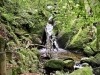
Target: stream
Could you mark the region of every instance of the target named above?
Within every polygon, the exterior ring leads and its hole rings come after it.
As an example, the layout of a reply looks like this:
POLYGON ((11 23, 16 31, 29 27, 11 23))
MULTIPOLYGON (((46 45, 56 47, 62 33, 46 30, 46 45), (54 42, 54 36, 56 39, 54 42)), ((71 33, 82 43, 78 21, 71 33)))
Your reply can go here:
MULTIPOLYGON (((60 49, 56 40, 56 37, 53 33, 53 22, 54 24, 53 19, 53 17, 52 14, 48 20, 48 22, 45 28, 45 34, 42 34, 46 36, 42 38, 46 38, 42 40, 43 44, 45 47, 40 49, 39 48, 40 54, 40 59, 41 63, 43 66, 42 65, 43 74, 45 75, 44 70, 45 70, 44 67, 44 63, 49 60, 52 59, 59 59, 63 60, 70 59, 74 60, 75 64, 74 66, 74 70, 76 68, 80 69, 78 68, 82 68, 81 63, 80 65, 80 60, 86 56, 82 53, 72 52, 68 50, 65 50, 61 48, 60 49)), ((48 75, 47 73, 46 75, 48 75)), ((51 73, 50 75, 52 75, 51 73)))

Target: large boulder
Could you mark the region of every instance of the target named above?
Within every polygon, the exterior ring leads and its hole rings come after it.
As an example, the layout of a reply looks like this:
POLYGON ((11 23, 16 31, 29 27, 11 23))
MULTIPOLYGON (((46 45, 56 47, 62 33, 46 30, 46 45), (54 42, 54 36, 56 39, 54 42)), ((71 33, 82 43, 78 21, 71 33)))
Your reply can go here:
POLYGON ((70 42, 69 46, 73 47, 82 48, 83 49, 85 45, 86 47, 87 43, 92 42, 94 39, 95 41, 96 36, 95 38, 96 33, 95 35, 96 31, 96 27, 92 26, 87 26, 83 28, 82 26, 78 31, 77 34, 75 34, 72 38, 71 42, 70 42), (93 33, 93 34, 92 35, 92 33, 93 33))
POLYGON ((100 67, 97 67, 93 69, 93 73, 96 75, 99 75, 100 73, 100 67))
POLYGON ((45 69, 48 70, 62 70, 65 65, 66 64, 62 61, 64 60, 56 59, 51 59, 47 61, 44 65, 45 69))
POLYGON ((67 59, 69 60, 64 60, 65 66, 65 67, 70 69, 73 70, 74 68, 74 64, 75 64, 74 60, 67 59))
POLYGON ((98 50, 96 48, 96 43, 97 39, 94 40, 86 45, 84 49, 84 53, 89 56, 96 54, 98 50))
POLYGON ((87 67, 85 67, 80 69, 73 71, 75 72, 73 72, 68 75, 93 75, 91 68, 87 67))
POLYGON ((87 59, 84 59, 80 61, 83 63, 85 62, 88 63, 93 67, 100 66, 100 53, 97 53, 94 57, 92 56, 87 59))
POLYGON ((89 35, 87 35, 89 30, 89 27, 88 27, 84 29, 80 28, 76 35, 74 35, 70 43, 70 46, 74 47, 83 48, 83 44, 87 42, 88 42, 89 38, 89 35))

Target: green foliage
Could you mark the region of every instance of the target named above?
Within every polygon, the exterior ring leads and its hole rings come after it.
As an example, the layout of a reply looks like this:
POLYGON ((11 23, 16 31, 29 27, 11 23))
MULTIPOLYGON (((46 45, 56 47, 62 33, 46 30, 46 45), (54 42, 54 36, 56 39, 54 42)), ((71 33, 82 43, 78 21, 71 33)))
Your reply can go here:
POLYGON ((76 47, 83 48, 84 47, 84 43, 85 45, 87 41, 88 42, 91 37, 90 36, 88 33, 89 33, 89 25, 88 27, 84 29, 80 28, 77 34, 74 36, 73 37, 70 43, 71 46, 76 47))
POLYGON ((18 63, 18 67, 13 69, 13 73, 15 75, 19 73, 28 73, 28 72, 33 72, 34 73, 34 72, 39 72, 37 70, 40 67, 40 64, 37 55, 38 53, 37 52, 39 51, 36 51, 36 49, 32 49, 31 51, 30 49, 26 49, 22 47, 20 48, 20 51, 17 52, 18 55, 18 62, 17 62, 18 63), (32 51, 35 50, 36 51, 36 53, 32 51), (15 73, 17 73, 15 74, 15 73), (37 53, 37 54, 36 53, 37 53))
POLYGON ((40 54, 40 53, 38 49, 37 48, 33 48, 31 49, 39 58, 40 54))
MULTIPOLYGON (((10 35, 10 41, 12 41, 12 40, 17 44, 19 45, 20 43, 19 39, 23 39, 23 37, 25 38, 32 39, 33 42, 35 40, 39 37, 37 36, 42 36, 42 33, 49 17, 51 13, 52 15, 53 13, 55 22, 55 27, 54 31, 56 32, 58 30, 60 31, 61 35, 66 34, 65 39, 67 39, 67 41, 66 41, 63 39, 66 43, 66 45, 70 45, 69 44, 73 45, 77 47, 82 47, 83 49, 83 45, 87 45, 87 43, 86 43, 90 38, 87 34, 88 29, 87 26, 89 26, 94 25, 92 24, 100 21, 99 15, 100 17, 100 1, 98 0, 1 0, 0 3, 0 22, 4 23, 7 27, 8 32, 10 35), (51 6, 56 6, 50 9, 49 9, 46 7, 50 5, 51 6), (32 37, 31 38, 23 36, 26 34, 30 34, 28 35, 32 37), (36 39, 32 38, 35 35, 32 34, 36 34, 37 35, 36 39), (81 28, 83 27, 84 29, 82 30, 81 28)), ((38 56, 40 55, 36 48, 31 50, 23 48, 20 48, 20 51, 18 51, 19 57, 20 57, 18 62, 21 66, 14 70, 19 70, 16 72, 25 72, 26 70, 29 71, 29 65, 33 67, 36 67, 36 65, 31 65, 36 62, 33 60, 37 60, 38 62, 38 56), (21 61, 22 60, 24 61, 21 61)), ((97 41, 93 40, 90 45, 85 48, 87 48, 86 51, 90 50, 91 48, 89 47, 91 47, 95 50, 98 45, 98 49, 97 47, 98 51, 100 46, 99 41, 100 25, 98 25, 97 30, 97 41), (96 47, 95 45, 96 43, 96 47)), ((30 68, 31 72, 36 71, 36 69, 30 68)), ((51 63, 55 63, 53 65, 55 65, 56 61, 49 61, 51 62, 50 64, 52 65, 51 63)), ((58 66, 54 66, 57 67, 63 68, 60 65, 58 66)), ((57 62, 59 64, 60 64, 58 60, 57 62)), ((35 43, 37 43, 36 41, 35 43)))

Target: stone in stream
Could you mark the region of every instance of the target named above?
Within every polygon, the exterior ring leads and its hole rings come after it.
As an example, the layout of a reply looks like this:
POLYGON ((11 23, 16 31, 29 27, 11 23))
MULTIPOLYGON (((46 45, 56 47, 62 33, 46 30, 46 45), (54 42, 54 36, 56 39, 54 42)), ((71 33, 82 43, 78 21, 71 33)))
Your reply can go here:
POLYGON ((45 68, 47 74, 49 74, 53 71, 59 70, 63 70, 63 69, 65 65, 66 64, 62 61, 64 60, 56 59, 52 59, 48 60, 44 65, 44 69, 45 68))
POLYGON ((89 63, 92 67, 96 67, 100 66, 100 53, 97 53, 94 57, 92 56, 88 58, 84 59, 81 60, 81 63, 89 63))
POLYGON ((69 74, 67 75, 93 75, 93 73, 90 67, 86 67, 76 70, 69 74))
POLYGON ((93 72, 95 75, 99 75, 100 73, 100 67, 95 67, 97 68, 93 68, 93 72))
POLYGON ((66 59, 68 60, 64 60, 65 66, 65 67, 69 69, 74 70, 75 61, 72 59, 66 59))

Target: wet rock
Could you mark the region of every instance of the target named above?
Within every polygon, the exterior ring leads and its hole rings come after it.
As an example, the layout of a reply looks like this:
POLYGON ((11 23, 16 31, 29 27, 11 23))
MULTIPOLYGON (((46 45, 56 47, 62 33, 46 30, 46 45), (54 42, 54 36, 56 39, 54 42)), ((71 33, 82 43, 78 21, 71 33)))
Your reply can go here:
POLYGON ((62 71, 56 71, 55 75, 66 75, 69 74, 62 71))
POLYGON ((44 65, 45 69, 48 71, 58 70, 62 70, 65 64, 63 61, 64 60, 56 59, 51 59, 47 61, 44 65))
POLYGON ((100 67, 97 67, 93 69, 93 73, 96 75, 99 75, 100 73, 100 67))
POLYGON ((65 67, 73 70, 75 62, 73 61, 75 60, 67 59, 69 60, 64 60, 65 66, 65 67))
POLYGON ((89 63, 92 67, 100 66, 100 53, 96 54, 94 57, 92 56, 87 59, 83 59, 82 58, 81 63, 87 62, 85 63, 89 63))
POLYGON ((87 67, 86 67, 76 70, 69 74, 70 75, 93 75, 91 68, 87 67))

